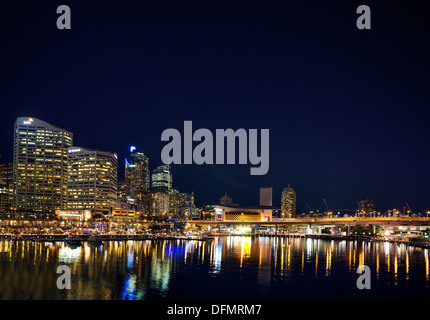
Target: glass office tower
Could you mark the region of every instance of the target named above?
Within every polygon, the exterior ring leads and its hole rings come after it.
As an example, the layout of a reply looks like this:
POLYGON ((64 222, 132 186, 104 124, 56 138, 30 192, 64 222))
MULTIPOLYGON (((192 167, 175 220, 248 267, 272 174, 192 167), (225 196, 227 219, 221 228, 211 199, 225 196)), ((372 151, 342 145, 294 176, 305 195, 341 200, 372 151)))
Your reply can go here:
POLYGON ((109 214, 112 209, 116 207, 117 191, 117 183, 118 157, 116 153, 107 152, 87 149, 79 147, 72 147, 68 149, 68 165, 69 169, 67 182, 68 194, 67 209, 73 209, 92 210, 94 216, 109 214))
POLYGON ((136 151, 136 149, 133 145, 130 149, 130 154, 129 159, 125 159, 125 184, 128 189, 127 194, 128 197, 134 199, 136 195, 140 192, 145 192, 149 191, 150 187, 150 180, 149 159, 144 153, 136 151))
POLYGON ((153 170, 152 177, 151 187, 151 191, 160 192, 169 192, 172 188, 172 175, 170 170, 170 166, 166 165, 164 166, 160 166, 153 170))
POLYGON ((52 213, 57 209, 63 209, 66 207, 67 169, 67 148, 73 145, 73 135, 71 132, 38 119, 27 117, 18 117, 14 126, 13 180, 13 199, 14 207, 19 211, 30 211, 52 213))

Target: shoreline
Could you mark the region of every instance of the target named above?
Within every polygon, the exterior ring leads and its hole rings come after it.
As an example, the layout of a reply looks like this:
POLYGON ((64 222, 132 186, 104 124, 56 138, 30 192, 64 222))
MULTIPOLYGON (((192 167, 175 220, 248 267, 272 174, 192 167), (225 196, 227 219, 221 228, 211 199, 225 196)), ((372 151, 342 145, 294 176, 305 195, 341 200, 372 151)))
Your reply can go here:
POLYGON ((423 248, 430 248, 430 242, 407 241, 392 239, 377 238, 369 236, 357 236, 353 235, 349 236, 323 235, 290 235, 292 234, 270 235, 238 235, 220 234, 208 236, 182 236, 166 235, 162 236, 150 235, 126 235, 122 234, 118 235, 106 234, 96 235, 96 239, 91 239, 92 235, 90 234, 67 235, 49 234, 45 235, 29 234, 20 234, 16 235, 0 234, 0 241, 4 240, 21 241, 48 242, 64 242, 69 243, 69 240, 73 241, 92 242, 95 240, 96 242, 111 241, 140 241, 153 240, 157 241, 168 240, 183 240, 206 241, 212 240, 216 237, 224 237, 231 236, 235 237, 240 236, 283 238, 297 238, 321 240, 353 241, 376 242, 385 242, 397 244, 403 244, 407 246, 423 248))

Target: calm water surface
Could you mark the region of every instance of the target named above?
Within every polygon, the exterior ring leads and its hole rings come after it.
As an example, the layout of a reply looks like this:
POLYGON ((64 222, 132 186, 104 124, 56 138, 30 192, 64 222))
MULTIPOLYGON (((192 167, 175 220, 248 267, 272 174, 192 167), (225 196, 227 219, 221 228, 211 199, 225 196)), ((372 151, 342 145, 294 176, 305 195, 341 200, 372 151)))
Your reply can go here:
POLYGON ((59 299, 100 300, 117 299, 121 300, 136 299, 334 299, 428 299, 430 295, 429 250, 387 243, 371 243, 352 241, 334 241, 292 238, 236 237, 219 237, 212 241, 145 241, 105 242, 100 246, 85 245, 76 247, 63 243, 44 243, 17 241, 0 241, 0 299, 59 299), (363 263, 371 268, 371 290, 359 290, 356 286, 357 277, 356 268, 363 263), (71 271, 71 290, 59 290, 56 285, 57 277, 56 269, 60 265, 68 265, 71 271))

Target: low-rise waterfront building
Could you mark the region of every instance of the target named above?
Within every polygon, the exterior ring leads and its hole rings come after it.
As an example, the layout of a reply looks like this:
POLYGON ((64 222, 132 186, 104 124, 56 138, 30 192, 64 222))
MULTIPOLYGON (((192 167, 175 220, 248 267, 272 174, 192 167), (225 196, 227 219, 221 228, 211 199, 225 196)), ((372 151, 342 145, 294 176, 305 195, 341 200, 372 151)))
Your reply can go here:
POLYGON ((55 213, 58 218, 63 220, 67 220, 86 221, 91 220, 92 216, 92 211, 90 210, 56 210, 55 213))
POLYGON ((249 222, 256 221, 254 222, 268 221, 272 221, 272 211, 277 208, 265 206, 264 207, 238 206, 226 206, 214 205, 215 217, 215 221, 235 222, 239 222, 241 221, 245 222, 249 222))

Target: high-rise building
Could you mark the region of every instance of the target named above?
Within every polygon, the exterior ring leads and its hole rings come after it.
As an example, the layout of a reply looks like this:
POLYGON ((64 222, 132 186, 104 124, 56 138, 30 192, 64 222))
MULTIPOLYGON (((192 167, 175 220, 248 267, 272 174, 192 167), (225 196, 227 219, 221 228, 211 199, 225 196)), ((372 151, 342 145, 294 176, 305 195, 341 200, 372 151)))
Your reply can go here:
POLYGON ((7 164, 0 164, 0 209, 7 210, 11 210, 13 206, 13 166, 12 162, 7 164))
POLYGON ((129 197, 129 190, 128 185, 124 179, 118 179, 117 186, 117 198, 123 200, 127 200, 129 197))
POLYGON ((179 214, 182 217, 188 219, 192 219, 197 218, 200 212, 199 211, 195 205, 188 205, 180 207, 179 214))
POLYGON ((0 181, 0 211, 5 211, 9 209, 10 209, 9 197, 9 193, 6 185, 7 184, 2 181, 0 181))
POLYGON ((150 187, 150 177, 149 162, 148 158, 144 153, 136 151, 136 149, 133 145, 130 149, 130 154, 129 159, 125 159, 125 182, 128 189, 128 198, 134 198, 136 194, 142 191, 149 191, 150 187))
POLYGON ((36 118, 20 117, 16 121, 14 127, 13 181, 13 187, 14 191, 13 198, 14 206, 17 210, 24 211, 36 211, 41 212, 54 213, 56 209, 64 209, 66 205, 67 179, 67 148, 73 145, 73 133, 36 118))
POLYGON ((282 192, 281 201, 281 217, 285 218, 286 217, 290 218, 291 217, 295 217, 296 215, 296 193, 294 189, 289 186, 287 187, 289 188, 285 188, 282 192))
POLYGON ((169 193, 169 211, 172 216, 183 216, 183 214, 185 207, 188 207, 195 208, 194 203, 194 193, 183 193, 178 191, 180 190, 172 189, 169 193))
POLYGON ((108 215, 112 209, 116 207, 117 191, 117 183, 118 157, 116 153, 107 152, 76 147, 72 147, 68 149, 68 177, 67 182, 68 194, 67 209, 73 209, 92 210, 93 216, 108 215))
POLYGON ((150 191, 152 192, 147 193, 147 212, 149 216, 164 218, 168 216, 169 214, 169 196, 167 193, 161 192, 156 192, 150 191))
POLYGON ((170 170, 170 166, 166 165, 164 166, 160 166, 153 170, 152 176, 151 189, 152 191, 157 192, 169 192, 172 188, 172 175, 170 170))
POLYGON ((169 193, 169 211, 172 216, 178 216, 179 214, 179 208, 185 204, 186 199, 186 195, 185 193, 181 193, 179 190, 175 189, 171 189, 169 193))
POLYGON ((362 215, 367 215, 373 212, 374 210, 374 201, 372 200, 367 199, 365 200, 360 201, 359 206, 359 213, 362 215))

